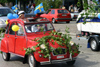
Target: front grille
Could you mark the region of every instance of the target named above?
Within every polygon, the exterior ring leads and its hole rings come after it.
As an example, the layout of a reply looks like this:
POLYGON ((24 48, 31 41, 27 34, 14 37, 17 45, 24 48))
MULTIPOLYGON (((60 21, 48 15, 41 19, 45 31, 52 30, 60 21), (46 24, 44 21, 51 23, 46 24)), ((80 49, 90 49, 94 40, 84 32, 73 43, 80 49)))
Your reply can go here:
POLYGON ((53 53, 52 51, 53 55, 59 55, 66 54, 66 52, 65 48, 62 48, 60 52, 58 49, 53 50, 53 53))

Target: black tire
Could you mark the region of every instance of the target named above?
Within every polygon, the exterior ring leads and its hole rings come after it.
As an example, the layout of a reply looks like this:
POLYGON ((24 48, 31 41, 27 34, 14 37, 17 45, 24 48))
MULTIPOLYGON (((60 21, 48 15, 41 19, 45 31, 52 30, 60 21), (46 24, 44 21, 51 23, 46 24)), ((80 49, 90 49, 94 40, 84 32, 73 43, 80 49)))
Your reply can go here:
POLYGON ((66 21, 66 23, 70 23, 70 21, 66 21))
POLYGON ((5 61, 9 61, 10 59, 10 53, 8 53, 2 52, 2 57, 5 61))
POLYGON ((53 25, 55 23, 57 23, 53 17, 52 21, 53 25))
POLYGON ((33 54, 30 54, 28 57, 28 61, 29 67, 39 67, 40 63, 36 61, 33 54), (32 60, 33 60, 33 61, 32 62, 32 60))
POLYGON ((74 65, 75 61, 76 60, 71 60, 73 61, 68 61, 67 64, 70 65, 74 65))
POLYGON ((90 47, 92 51, 99 51, 99 47, 96 39, 95 38, 91 38, 90 41, 90 47))

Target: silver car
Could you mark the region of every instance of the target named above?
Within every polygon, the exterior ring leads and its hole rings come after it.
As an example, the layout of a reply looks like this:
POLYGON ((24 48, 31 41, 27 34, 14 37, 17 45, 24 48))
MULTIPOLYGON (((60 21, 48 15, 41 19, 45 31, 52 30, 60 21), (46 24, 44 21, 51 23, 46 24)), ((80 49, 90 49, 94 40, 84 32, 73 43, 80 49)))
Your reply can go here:
POLYGON ((6 22, 4 22, 8 19, 7 16, 8 13, 12 13, 13 14, 14 13, 10 8, 6 7, 0 7, 0 28, 5 28, 6 26, 6 22))

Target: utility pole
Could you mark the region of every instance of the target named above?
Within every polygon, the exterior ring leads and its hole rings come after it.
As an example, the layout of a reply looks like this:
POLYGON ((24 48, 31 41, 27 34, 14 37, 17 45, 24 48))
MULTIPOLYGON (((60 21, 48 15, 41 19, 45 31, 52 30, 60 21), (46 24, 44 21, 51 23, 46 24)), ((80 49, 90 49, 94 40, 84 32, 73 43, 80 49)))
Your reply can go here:
POLYGON ((63 1, 63 7, 64 5, 64 0, 63 1))

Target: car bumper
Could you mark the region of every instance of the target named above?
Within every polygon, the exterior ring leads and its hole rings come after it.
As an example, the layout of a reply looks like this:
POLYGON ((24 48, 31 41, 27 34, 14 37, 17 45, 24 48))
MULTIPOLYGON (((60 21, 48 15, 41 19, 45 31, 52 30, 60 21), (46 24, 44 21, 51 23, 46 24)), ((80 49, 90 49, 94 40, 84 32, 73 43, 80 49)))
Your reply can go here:
POLYGON ((0 24, 0 28, 6 28, 6 24, 0 24))
POLYGON ((69 21, 73 19, 71 18, 57 18, 54 20, 59 21, 69 21))
POLYGON ((42 62, 39 63, 42 65, 51 64, 60 63, 58 62, 62 62, 66 61, 64 62, 72 61, 77 59, 77 57, 73 57, 75 58, 68 58, 57 60, 53 60, 42 62))

